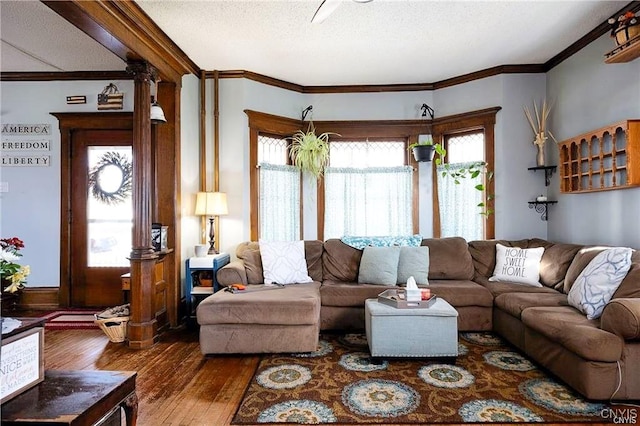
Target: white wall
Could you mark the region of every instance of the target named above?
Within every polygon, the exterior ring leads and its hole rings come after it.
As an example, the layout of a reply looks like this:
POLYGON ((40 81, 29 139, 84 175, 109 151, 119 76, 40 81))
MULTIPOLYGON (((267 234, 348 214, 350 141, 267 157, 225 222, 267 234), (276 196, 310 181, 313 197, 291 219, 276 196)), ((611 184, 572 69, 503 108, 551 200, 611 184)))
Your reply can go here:
MULTIPOLYGON (((46 167, 0 167, 0 181, 9 185, 9 192, 0 193, 0 234, 1 238, 16 237, 21 238, 25 243, 21 264, 32 266, 27 285, 33 287, 59 287, 60 263, 60 134, 57 120, 50 112, 97 112, 97 96, 110 81, 57 81, 55 82, 2 82, 0 86, 2 102, 0 116, 1 123, 51 123, 51 149, 48 153, 40 152, 10 152, 23 155, 42 154, 51 156, 51 164, 46 167), (66 98, 70 95, 86 95, 87 103, 83 105, 66 105, 66 98)), ((124 94, 124 111, 133 111, 133 81, 113 81, 124 94)), ((22 140, 28 137, 3 136, 3 140, 22 140)))
MULTIPOLYGON (((200 112, 200 79, 193 75, 187 75, 182 78, 180 121, 181 145, 181 190, 180 223, 175 226, 181 226, 181 248, 180 259, 185 259, 194 256, 194 245, 200 242, 201 235, 200 222, 200 217, 194 215, 196 193, 198 192, 200 183, 199 170, 200 112)), ((182 270, 182 279, 184 279, 184 270, 182 270)))
MULTIPOLYGON (((551 129, 559 141, 629 118, 640 118, 640 60, 622 64, 604 64, 604 54, 614 48, 614 43, 607 34, 600 38, 547 73, 547 98, 556 100, 551 115, 551 129)), ((554 240, 588 244, 602 244, 628 246, 640 249, 640 188, 579 194, 560 194, 558 180, 554 180, 549 196, 558 200, 549 221, 549 237, 554 240)), ((554 145, 549 153, 557 165, 558 151, 554 145)))

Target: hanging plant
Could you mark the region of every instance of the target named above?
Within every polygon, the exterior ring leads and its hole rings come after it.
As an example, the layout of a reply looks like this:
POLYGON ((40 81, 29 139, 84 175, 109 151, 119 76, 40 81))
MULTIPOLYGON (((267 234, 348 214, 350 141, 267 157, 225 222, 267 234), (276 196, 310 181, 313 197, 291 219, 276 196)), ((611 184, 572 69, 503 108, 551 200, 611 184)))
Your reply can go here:
POLYGON ((317 178, 321 177, 329 161, 329 139, 330 135, 339 135, 335 133, 326 132, 316 136, 315 129, 311 121, 306 133, 300 130, 291 137, 292 144, 290 150, 290 156, 295 167, 304 172, 308 172, 317 178))
POLYGON ((95 199, 108 205, 113 205, 121 203, 131 196, 132 184, 132 164, 126 156, 116 152, 105 152, 96 165, 90 170, 88 178, 91 193, 95 199))
MULTIPOLYGON (((456 185, 460 184, 462 179, 475 179, 484 174, 483 181, 488 182, 493 179, 493 172, 487 169, 488 165, 486 162, 482 161, 473 162, 465 168, 457 168, 451 167, 450 163, 444 163, 443 159, 446 155, 446 150, 441 144, 435 144, 434 147, 437 157, 434 162, 438 166, 442 166, 440 172, 443 177, 448 177, 452 179, 456 185)), ((495 211, 489 208, 488 202, 494 198, 494 195, 486 193, 485 196, 486 202, 482 201, 476 205, 480 210, 480 214, 487 217, 495 211)), ((473 187, 484 194, 487 190, 485 183, 479 183, 473 187)))

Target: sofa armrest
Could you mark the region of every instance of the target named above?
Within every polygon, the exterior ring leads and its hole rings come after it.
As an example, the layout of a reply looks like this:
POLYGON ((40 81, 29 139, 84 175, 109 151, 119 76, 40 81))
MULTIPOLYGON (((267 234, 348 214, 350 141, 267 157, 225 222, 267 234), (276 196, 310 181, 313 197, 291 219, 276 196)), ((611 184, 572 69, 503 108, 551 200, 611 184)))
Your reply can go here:
POLYGON ((218 270, 216 275, 219 286, 226 287, 232 284, 238 284, 238 283, 246 285, 247 283, 247 276, 243 261, 241 260, 234 260, 218 270))
POLYGON ((618 298, 610 301, 605 308, 601 317, 601 328, 606 331, 616 334, 626 340, 640 339, 640 298, 618 298))

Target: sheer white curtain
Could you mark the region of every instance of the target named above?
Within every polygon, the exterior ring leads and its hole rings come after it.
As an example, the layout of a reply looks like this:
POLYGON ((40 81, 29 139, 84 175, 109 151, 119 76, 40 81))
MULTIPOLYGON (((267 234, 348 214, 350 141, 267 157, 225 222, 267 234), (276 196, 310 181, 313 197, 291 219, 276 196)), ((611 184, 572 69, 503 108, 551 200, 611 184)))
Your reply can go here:
POLYGON ((298 169, 289 165, 277 165, 261 162, 259 176, 259 221, 260 225, 259 234, 261 239, 273 241, 291 241, 300 239, 300 173, 298 169))
POLYGON ((342 168, 328 167, 325 172, 325 219, 324 238, 339 238, 346 235, 368 236, 409 235, 413 233, 412 214, 412 168, 407 165, 397 167, 351 168, 342 168))
MULTIPOLYGON (((440 213, 441 237, 461 236, 468 241, 479 240, 483 238, 483 221, 480 208, 476 205, 483 201, 483 193, 474 187, 482 182, 482 174, 474 179, 468 178, 460 179, 457 185, 450 176, 441 176, 445 166, 441 165, 437 167, 437 185, 440 213)), ((460 170, 478 162, 448 164, 451 171, 460 170)))

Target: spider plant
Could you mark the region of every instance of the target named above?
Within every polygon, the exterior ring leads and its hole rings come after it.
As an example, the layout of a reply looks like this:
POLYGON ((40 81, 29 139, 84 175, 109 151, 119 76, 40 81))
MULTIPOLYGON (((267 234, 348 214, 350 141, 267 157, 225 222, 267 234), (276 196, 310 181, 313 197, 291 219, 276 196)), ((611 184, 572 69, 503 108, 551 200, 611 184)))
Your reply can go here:
POLYGON ((304 172, 308 172, 317 178, 321 177, 329 160, 329 139, 330 135, 338 135, 335 133, 326 132, 319 135, 315 135, 315 128, 311 122, 306 133, 301 130, 297 131, 291 138, 292 144, 290 150, 290 156, 295 167, 304 172))

